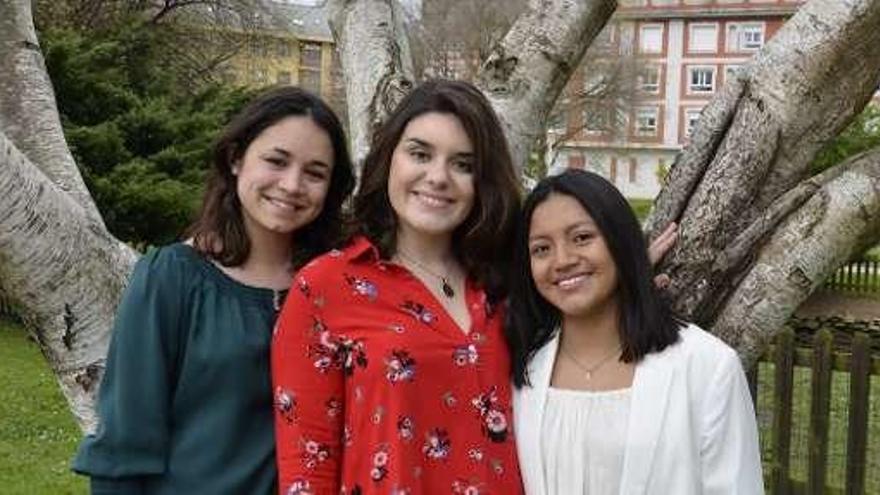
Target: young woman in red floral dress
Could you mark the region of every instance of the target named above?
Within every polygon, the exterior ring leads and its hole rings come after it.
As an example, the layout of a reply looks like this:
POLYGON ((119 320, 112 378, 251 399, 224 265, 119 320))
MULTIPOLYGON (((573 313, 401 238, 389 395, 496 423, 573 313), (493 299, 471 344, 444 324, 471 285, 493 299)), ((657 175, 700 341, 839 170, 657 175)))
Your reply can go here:
POLYGON ((502 327, 508 255, 520 205, 520 191, 503 132, 486 98, 472 86, 463 82, 435 81, 423 84, 407 96, 377 134, 363 168, 362 185, 354 201, 356 236, 347 248, 318 257, 299 272, 278 321, 272 353, 280 491, 285 494, 434 494, 516 494, 522 491, 512 431, 510 368, 502 327))

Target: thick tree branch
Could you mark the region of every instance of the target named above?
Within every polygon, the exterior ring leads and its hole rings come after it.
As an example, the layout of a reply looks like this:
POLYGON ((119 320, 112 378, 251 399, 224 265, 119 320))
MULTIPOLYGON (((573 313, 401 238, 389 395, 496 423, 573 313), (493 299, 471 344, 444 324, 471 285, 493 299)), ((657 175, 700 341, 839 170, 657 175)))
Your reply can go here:
POLYGON ((137 255, 131 248, 114 238, 100 225, 88 218, 79 206, 36 168, 15 146, 4 133, 0 131, 0 211, 5 212, 0 217, 0 288, 16 307, 29 332, 35 336, 60 382, 63 391, 81 427, 91 429, 95 424, 93 404, 102 370, 115 308, 137 255))
POLYGON ((74 210, 81 209, 91 221, 103 225, 100 215, 84 183, 64 138, 53 90, 38 43, 32 19, 31 4, 30 0, 0 0, 0 66, 2 73, 0 80, 0 128, 33 163, 62 190, 71 195, 75 203, 70 207, 74 210))
POLYGON ((341 54, 341 61, 345 76, 346 97, 348 105, 348 129, 353 157, 359 165, 368 151, 373 129, 381 123, 413 85, 413 67, 404 24, 405 16, 396 0, 337 0, 332 2, 332 26, 341 54))
POLYGON ((732 116, 727 127, 717 127, 727 119, 712 118, 698 126, 695 142, 684 152, 658 201, 657 212, 651 224, 655 230, 670 220, 677 220, 681 225, 679 242, 663 268, 673 276, 669 290, 680 313, 710 327, 712 320, 712 302, 717 303, 730 288, 731 274, 715 272, 715 261, 762 213, 766 208, 805 177, 811 160, 868 102, 880 78, 880 58, 870 52, 880 45, 880 2, 873 0, 843 0, 832 2, 814 0, 802 7, 796 14, 740 74, 741 94, 734 99, 739 90, 727 89, 707 108, 706 115, 732 116), (715 136, 723 136, 717 147, 712 146, 715 136))
POLYGON ((713 327, 713 332, 736 347, 747 363, 754 361, 772 336, 790 317, 796 308, 842 264, 856 254, 880 241, 880 147, 849 160, 831 173, 820 176, 806 184, 803 190, 818 188, 810 199, 785 220, 759 252, 747 274, 726 302, 713 327))
POLYGON ((547 118, 555 102, 592 41, 602 29, 616 8, 617 2, 613 0, 590 0, 573 2, 569 0, 531 0, 526 11, 514 24, 502 41, 491 51, 478 76, 478 84, 492 102, 503 123, 515 163, 522 169, 528 160, 537 139, 543 136, 547 118))

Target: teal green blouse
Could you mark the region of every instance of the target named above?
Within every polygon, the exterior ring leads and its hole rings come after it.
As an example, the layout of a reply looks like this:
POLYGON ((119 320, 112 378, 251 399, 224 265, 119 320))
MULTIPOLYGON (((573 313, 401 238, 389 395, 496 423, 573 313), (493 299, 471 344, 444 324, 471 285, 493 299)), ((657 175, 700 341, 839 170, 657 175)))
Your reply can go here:
POLYGON ((234 281, 186 244, 175 244, 148 252, 137 264, 117 314, 98 401, 99 425, 95 434, 85 437, 73 462, 73 471, 91 476, 94 494, 269 494, 275 492, 276 472, 269 358, 270 338, 282 294, 271 290, 251 287, 234 281))

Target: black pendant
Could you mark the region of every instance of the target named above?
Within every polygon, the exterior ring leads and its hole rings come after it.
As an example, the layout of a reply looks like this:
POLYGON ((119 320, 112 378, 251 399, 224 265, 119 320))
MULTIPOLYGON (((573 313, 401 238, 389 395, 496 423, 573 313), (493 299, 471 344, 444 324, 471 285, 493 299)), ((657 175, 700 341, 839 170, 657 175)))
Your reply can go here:
POLYGON ((455 295, 455 293, 453 289, 446 279, 442 277, 442 290, 445 295, 449 298, 453 298, 455 295))

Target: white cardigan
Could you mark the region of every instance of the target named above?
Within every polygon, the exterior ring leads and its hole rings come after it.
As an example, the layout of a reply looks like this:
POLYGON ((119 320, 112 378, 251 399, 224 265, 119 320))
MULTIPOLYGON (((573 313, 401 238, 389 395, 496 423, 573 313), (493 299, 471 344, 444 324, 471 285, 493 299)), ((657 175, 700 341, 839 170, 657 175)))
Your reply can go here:
MULTIPOLYGON (((656 494, 661 495, 748 495, 764 493, 755 415, 744 373, 738 356, 728 345, 693 324, 681 330, 679 342, 659 353, 648 354, 636 367, 632 391, 620 495, 656 494)), ((528 368, 531 385, 514 390, 514 423, 520 467, 527 495, 571 495, 546 493, 540 444, 547 440, 540 437, 544 408, 559 339, 559 333, 533 356, 528 368)))

